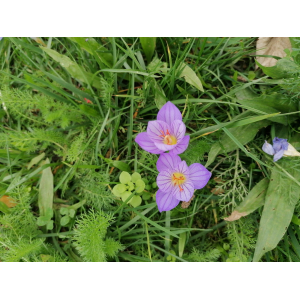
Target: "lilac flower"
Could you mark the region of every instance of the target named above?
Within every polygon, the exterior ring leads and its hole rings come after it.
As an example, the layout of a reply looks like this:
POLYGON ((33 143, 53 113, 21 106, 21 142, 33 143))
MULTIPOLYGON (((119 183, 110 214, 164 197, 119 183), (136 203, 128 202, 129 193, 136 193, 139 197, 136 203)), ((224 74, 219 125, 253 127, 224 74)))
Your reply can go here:
POLYGON ((289 144, 286 139, 279 138, 275 137, 273 140, 273 146, 266 141, 265 142, 262 148, 262 150, 266 153, 270 155, 274 155, 273 160, 275 162, 279 160, 284 154, 287 149, 288 151, 289 144))
POLYGON ((160 212, 165 211, 169 211, 178 205, 180 201, 188 202, 193 195, 195 189, 202 189, 207 183, 211 176, 211 173, 204 166, 199 163, 194 163, 188 167, 185 161, 181 161, 180 157, 176 154, 172 153, 161 154, 157 162, 157 168, 159 172, 157 179, 157 184, 159 188, 156 194, 156 201, 160 212))
POLYGON ((170 151, 170 153, 177 154, 183 153, 186 149, 188 145, 190 137, 189 136, 185 136, 186 128, 182 120, 182 116, 178 108, 172 103, 169 100, 159 111, 157 116, 157 120, 148 122, 147 131, 140 133, 136 136, 135 140, 139 145, 144 150, 154 154, 160 154, 166 151, 170 151))

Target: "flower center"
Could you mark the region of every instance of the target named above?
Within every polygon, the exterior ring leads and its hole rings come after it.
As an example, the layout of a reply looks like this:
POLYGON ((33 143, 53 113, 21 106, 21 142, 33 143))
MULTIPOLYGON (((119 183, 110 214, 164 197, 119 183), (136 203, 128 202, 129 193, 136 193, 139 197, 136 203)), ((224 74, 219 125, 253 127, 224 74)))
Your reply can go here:
POLYGON ((184 190, 183 189, 181 186, 186 180, 186 177, 181 173, 177 172, 172 174, 172 181, 174 185, 174 186, 178 186, 180 191, 180 192, 184 190))
POLYGON ((177 144, 177 140, 175 136, 171 135, 168 129, 167 128, 166 134, 163 130, 159 131, 163 134, 159 136, 164 138, 163 143, 169 145, 173 145, 177 144))

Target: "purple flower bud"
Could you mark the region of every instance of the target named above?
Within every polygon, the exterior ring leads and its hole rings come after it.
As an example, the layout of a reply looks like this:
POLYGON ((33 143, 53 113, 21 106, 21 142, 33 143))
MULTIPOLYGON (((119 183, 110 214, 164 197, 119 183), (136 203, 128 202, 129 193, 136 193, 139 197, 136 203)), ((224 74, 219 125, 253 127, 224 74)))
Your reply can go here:
POLYGON ((287 141, 287 139, 284 139, 276 137, 273 140, 273 145, 274 146, 270 145, 266 140, 262 148, 262 150, 266 153, 270 155, 274 155, 273 160, 275 162, 279 160, 284 154, 287 149, 288 151, 289 144, 287 141))
POLYGON ((266 140, 262 148, 262 150, 266 153, 270 155, 274 155, 275 153, 275 152, 271 144, 269 144, 266 140))

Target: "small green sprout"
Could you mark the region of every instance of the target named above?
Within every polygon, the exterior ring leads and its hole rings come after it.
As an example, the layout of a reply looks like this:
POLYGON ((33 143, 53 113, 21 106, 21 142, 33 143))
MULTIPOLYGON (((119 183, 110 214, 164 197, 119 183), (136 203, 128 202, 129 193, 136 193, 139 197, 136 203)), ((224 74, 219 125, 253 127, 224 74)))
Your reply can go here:
POLYGON ((46 229, 48 230, 52 230, 53 228, 53 220, 51 220, 53 216, 53 210, 51 208, 47 208, 45 212, 45 215, 43 216, 38 217, 37 221, 37 225, 40 226, 45 226, 46 224, 46 229))
MULTIPOLYGON (((115 185, 112 191, 112 192, 115 196, 119 197, 124 201, 131 195, 134 190, 137 194, 142 194, 145 188, 145 183, 140 174, 136 172, 134 172, 131 176, 128 172, 124 171, 120 174, 119 181, 120 179, 120 184, 115 185)), ((142 199, 140 195, 134 195, 130 200, 128 203, 132 205, 134 207, 136 207, 140 205, 142 201, 142 199)))

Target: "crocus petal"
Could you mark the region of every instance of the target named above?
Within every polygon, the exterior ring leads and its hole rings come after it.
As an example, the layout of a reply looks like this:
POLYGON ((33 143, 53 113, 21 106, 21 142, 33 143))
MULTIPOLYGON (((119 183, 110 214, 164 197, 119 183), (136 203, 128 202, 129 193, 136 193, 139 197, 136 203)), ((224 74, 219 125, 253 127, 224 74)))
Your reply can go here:
POLYGON ((159 143, 163 143, 164 139, 164 137, 162 136, 166 135, 167 130, 170 130, 170 126, 166 123, 163 121, 150 121, 148 122, 147 133, 148 135, 153 142, 159 143))
POLYGON ((279 160, 281 158, 282 158, 283 155, 285 150, 283 149, 279 151, 274 155, 273 160, 275 162, 279 160))
POLYGON ((160 172, 157 177, 157 184, 159 188, 160 189, 165 193, 173 193, 173 188, 172 177, 173 171, 171 170, 165 170, 161 172, 160 172))
POLYGON ((284 152, 284 156, 300 156, 300 154, 292 145, 288 143, 288 150, 285 150, 284 152))
POLYGON ((189 178, 189 169, 185 161, 182 161, 182 163, 181 161, 175 169, 174 168, 175 172, 181 173, 187 178, 189 178))
POLYGON ((171 135, 174 135, 176 137, 177 143, 181 141, 182 140, 184 136, 186 131, 186 127, 184 123, 183 122, 179 120, 176 120, 172 122, 171 127, 171 135))
POLYGON ((135 143, 136 141, 142 149, 148 152, 155 154, 160 154, 164 152, 164 151, 157 148, 152 140, 151 140, 146 132, 142 132, 137 135, 135 139, 135 143))
POLYGON ((204 166, 199 163, 195 163, 189 166, 189 179, 193 182, 195 190, 196 189, 202 189, 207 183, 212 175, 210 171, 207 170, 204 166))
POLYGON ((275 137, 273 140, 273 148, 275 151, 275 153, 281 150, 281 149, 286 150, 288 149, 288 144, 287 139, 284 139, 275 137))
POLYGON ((173 197, 171 193, 165 193, 163 192, 159 189, 156 194, 156 201, 158 208, 160 212, 164 211, 168 211, 174 208, 178 205, 180 201, 173 197))
POLYGON ((169 100, 167 103, 163 105, 163 106, 159 111, 157 115, 157 120, 160 120, 165 122, 169 125, 171 125, 174 120, 178 120, 182 121, 182 117, 181 113, 177 107, 172 103, 169 100))
POLYGON ((161 154, 156 164, 157 168, 158 171, 161 172, 168 169, 173 170, 175 166, 176 168, 181 161, 180 157, 177 155, 169 153, 164 153, 162 154, 161 154))
POLYGON ((168 153, 176 154, 180 154, 184 152, 187 148, 189 143, 190 137, 189 135, 185 136, 184 136, 182 140, 178 143, 177 144, 175 148, 169 151, 171 152, 168 153))
POLYGON ((183 201, 189 201, 193 195, 195 189, 194 188, 193 182, 190 180, 188 180, 179 186, 181 186, 181 190, 177 185, 173 186, 173 194, 176 199, 183 201))
POLYGON ((164 144, 163 142, 155 142, 155 144, 154 142, 155 146, 163 152, 172 150, 173 149, 177 146, 177 144, 171 145, 164 144))
POLYGON ((266 140, 262 148, 262 150, 266 153, 270 155, 274 155, 275 153, 275 152, 271 144, 269 144, 266 140))

